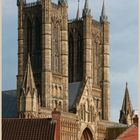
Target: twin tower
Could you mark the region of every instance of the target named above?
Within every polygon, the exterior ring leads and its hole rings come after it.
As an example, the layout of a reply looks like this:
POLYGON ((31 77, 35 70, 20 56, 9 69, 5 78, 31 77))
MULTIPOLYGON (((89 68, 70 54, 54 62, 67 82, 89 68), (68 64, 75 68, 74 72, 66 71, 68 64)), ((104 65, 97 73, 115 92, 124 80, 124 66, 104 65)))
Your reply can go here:
MULTIPOLYGON (((66 0, 58 0, 58 4, 50 2, 52 0, 43 0, 32 3, 28 3, 24 0, 17 0, 18 10, 18 64, 17 87, 17 104, 19 115, 19 117, 25 118, 46 116, 47 112, 51 111, 56 108, 64 112, 68 112, 71 110, 70 105, 69 92, 70 84, 80 82, 87 82, 87 87, 88 93, 85 98, 97 99, 94 103, 100 111, 100 118, 107 121, 109 118, 110 91, 109 74, 109 23, 106 16, 104 4, 103 4, 100 21, 92 20, 91 11, 88 5, 88 0, 85 0, 85 5, 83 9, 82 17, 79 17, 79 9, 77 12, 77 17, 73 20, 68 20, 68 5, 66 0)), ((84 91, 81 88, 80 91, 84 91)), ((70 94, 76 93, 74 92, 70 94)))

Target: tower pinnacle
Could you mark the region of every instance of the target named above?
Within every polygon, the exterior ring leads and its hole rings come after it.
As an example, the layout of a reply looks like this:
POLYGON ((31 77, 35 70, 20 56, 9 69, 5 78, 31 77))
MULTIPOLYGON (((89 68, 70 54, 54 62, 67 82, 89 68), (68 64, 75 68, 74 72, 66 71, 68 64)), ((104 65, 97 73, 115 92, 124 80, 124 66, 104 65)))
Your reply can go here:
POLYGON ((128 83, 126 81, 126 87, 128 87, 128 83))
POLYGON ((17 0, 17 6, 21 5, 26 4, 26 0, 17 0))
POLYGON ((25 73, 22 87, 27 90, 30 88, 31 90, 35 90, 36 88, 33 75, 31 64, 30 57, 30 56, 28 53, 28 58, 27 65, 25 73))
POLYGON ((29 53, 28 55, 28 59, 26 68, 25 72, 22 86, 20 96, 20 100, 19 113, 19 117, 24 118, 36 117, 38 110, 38 99, 37 95, 38 97, 37 90, 35 84, 35 83, 32 70, 30 58, 29 53))
POLYGON ((105 6, 105 2, 103 1, 102 11, 101 12, 100 21, 102 22, 106 22, 108 18, 106 15, 105 6))
POLYGON ((67 0, 58 0, 58 4, 65 5, 67 5, 67 0))
POLYGON ((78 0, 78 6, 76 18, 78 21, 79 17, 79 4, 80 0, 78 0))
POLYGON ((83 11, 83 17, 86 16, 90 16, 91 15, 91 11, 88 6, 88 0, 85 0, 85 3, 83 11))

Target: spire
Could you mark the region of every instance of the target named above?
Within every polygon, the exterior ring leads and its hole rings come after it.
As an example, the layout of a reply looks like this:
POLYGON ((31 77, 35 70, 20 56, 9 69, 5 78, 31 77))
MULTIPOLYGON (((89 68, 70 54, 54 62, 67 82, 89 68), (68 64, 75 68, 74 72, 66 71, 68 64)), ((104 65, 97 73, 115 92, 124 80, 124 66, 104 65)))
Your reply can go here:
POLYGON ((120 121, 119 119, 120 123, 131 124, 132 123, 131 120, 132 122, 131 118, 132 117, 133 117, 134 110, 133 110, 130 98, 128 88, 128 84, 126 81, 126 86, 125 93, 122 106, 120 114, 120 121))
POLYGON ((121 110, 124 112, 127 112, 129 110, 130 111, 134 110, 132 108, 132 106, 129 94, 128 87, 128 83, 126 81, 126 86, 125 93, 123 101, 122 108, 121 110))
POLYGON ((29 90, 33 91, 37 89, 36 88, 33 75, 31 64, 30 57, 29 53, 28 55, 28 59, 26 68, 25 72, 24 77, 22 88, 23 88, 25 93, 28 93, 29 90))
POLYGON ((78 21, 79 17, 79 4, 80 0, 78 0, 78 6, 76 18, 78 21))
POLYGON ((105 6, 105 2, 103 1, 102 11, 101 12, 100 21, 102 22, 106 22, 108 18, 106 15, 105 6))
POLYGON ((85 0, 85 4, 84 9, 88 9, 88 0, 85 0))
POLYGON ((28 59, 26 68, 23 81, 20 97, 20 99, 19 104, 20 102, 19 109, 19 117, 24 118, 36 117, 38 113, 38 101, 37 92, 34 80, 31 64, 30 57, 28 53, 28 59))
POLYGON ((87 16, 91 15, 91 11, 88 6, 88 0, 85 0, 85 3, 83 11, 83 17, 86 16, 87 16))

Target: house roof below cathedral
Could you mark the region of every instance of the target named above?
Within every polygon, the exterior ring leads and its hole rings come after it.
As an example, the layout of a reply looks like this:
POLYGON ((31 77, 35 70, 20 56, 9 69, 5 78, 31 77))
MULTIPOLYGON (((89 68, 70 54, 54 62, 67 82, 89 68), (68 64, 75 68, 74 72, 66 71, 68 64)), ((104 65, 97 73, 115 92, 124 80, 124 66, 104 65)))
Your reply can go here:
POLYGON ((29 139, 36 140, 54 140, 55 131, 56 121, 55 121, 51 119, 3 119, 2 122, 2 139, 7 140, 25 140, 29 139))
POLYGON ((138 140, 138 127, 134 125, 133 125, 130 127, 119 136, 116 140, 138 140))

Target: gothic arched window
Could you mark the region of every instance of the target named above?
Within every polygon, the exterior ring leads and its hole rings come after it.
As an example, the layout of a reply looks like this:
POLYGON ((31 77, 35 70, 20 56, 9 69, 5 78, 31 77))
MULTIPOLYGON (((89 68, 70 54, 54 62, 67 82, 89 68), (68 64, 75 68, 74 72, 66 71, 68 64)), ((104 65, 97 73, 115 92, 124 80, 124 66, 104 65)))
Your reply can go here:
POLYGON ((56 26, 53 22, 52 27, 52 71, 55 73, 61 73, 61 46, 60 41, 61 43, 60 39, 61 37, 60 30, 60 25, 56 24, 56 26))

